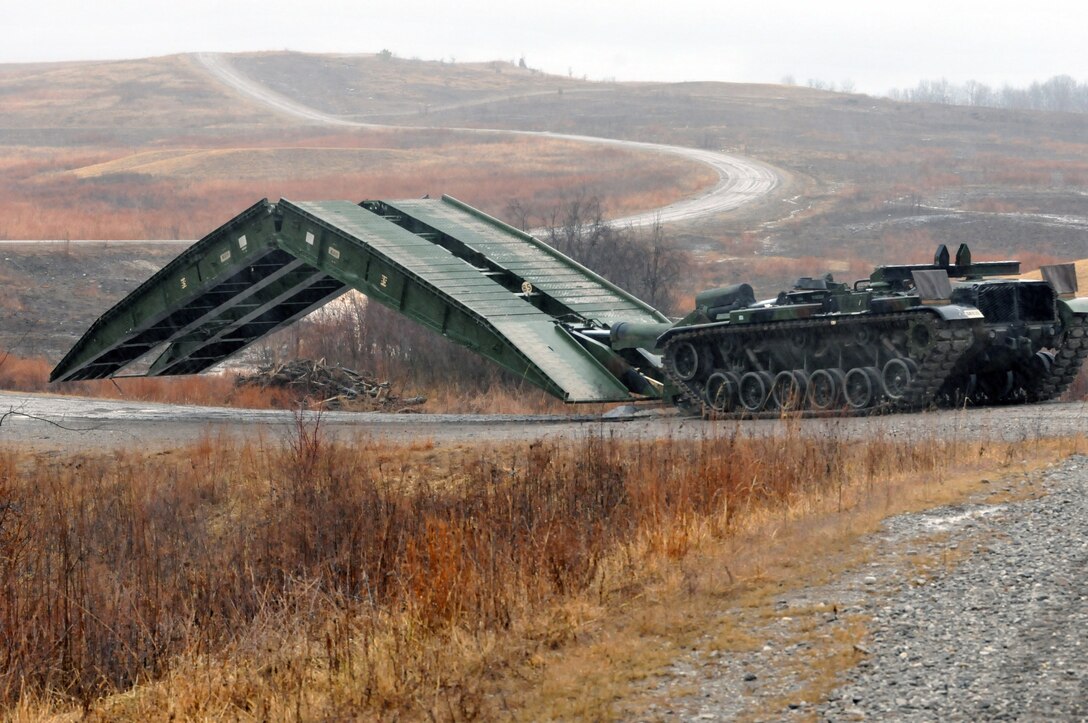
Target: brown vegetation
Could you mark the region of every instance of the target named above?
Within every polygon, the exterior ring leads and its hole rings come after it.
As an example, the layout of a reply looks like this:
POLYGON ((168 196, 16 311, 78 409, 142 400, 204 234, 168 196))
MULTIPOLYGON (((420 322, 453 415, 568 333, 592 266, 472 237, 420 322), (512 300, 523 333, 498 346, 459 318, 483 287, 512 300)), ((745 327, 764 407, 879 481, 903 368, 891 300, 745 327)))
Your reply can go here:
POLYGON ((129 399, 179 404, 227 405, 245 408, 270 408, 293 409, 305 402, 301 397, 286 390, 236 387, 234 374, 211 374, 180 377, 136 377, 50 384, 48 380, 52 365, 43 358, 24 358, 0 350, 0 389, 31 392, 52 392, 73 395, 118 399, 129 399))
MULTIPOLYGON (((660 636, 688 626, 698 590, 707 590, 715 611, 762 581, 777 590, 824 541, 782 531, 808 515, 829 514, 835 525, 893 509, 904 490, 935 489, 954 469, 1004 469, 1010 461, 1084 450, 1084 439, 1045 449, 1014 443, 801 437, 751 440, 729 425, 703 440, 620 443, 603 433, 566 448, 547 442, 477 450, 328 443, 319 418, 301 418, 290 440, 205 441, 153 457, 131 450, 56 459, 0 448, 0 702, 5 717, 79 716, 104 720, 162 718, 469 718, 510 716, 601 719, 615 714, 614 699, 669 658, 660 636), (714 561, 712 573, 693 562, 704 553, 714 561)), ((772 293, 795 277, 832 271, 842 280, 867 275, 872 264, 928 259, 936 242, 970 242, 978 259, 1021 256, 1026 266, 1083 255, 1083 229, 1032 222, 1032 214, 1083 217, 1088 150, 1079 116, 911 105, 800 89, 719 84, 598 85, 551 79, 504 65, 470 68, 385 59, 327 59, 275 54, 239 60, 245 70, 291 97, 343 115, 382 113, 419 124, 546 129, 732 150, 785 167, 794 199, 682 232, 677 241, 699 252, 699 269, 679 292, 681 307, 701 288, 747 280, 772 293), (359 92, 337 93, 348 76, 360 82, 359 92)), ((0 236, 8 238, 197 238, 260 197, 353 199, 450 193, 501 217, 513 198, 534 219, 577 190, 609 200, 608 215, 644 210, 690 194, 714 179, 686 162, 548 140, 435 132, 314 131, 250 106, 218 88, 185 57, 27 68, 0 78, 6 125, 0 132, 0 236)), ((335 309, 277 337, 281 352, 337 360, 432 398, 429 410, 560 410, 558 403, 378 308, 335 309)), ((296 398, 240 397, 229 375, 66 384, 65 391, 172 401, 296 406, 296 398)), ((47 390, 48 361, 2 354, 0 387, 47 390)), ((0 265, 0 307, 12 318, 35 312, 34 324, 56 323, 20 293, 27 280, 0 265)), ((89 280, 43 278, 42 289, 105 307, 120 295, 89 280)), ((741 628, 721 633, 724 649, 756 644, 741 628)), ((592 233, 571 236, 572 250, 596 237, 592 233)), ((1072 393, 1088 395, 1084 372, 1072 393)))
MULTIPOLYGON (((434 333, 407 323, 383 308, 376 307, 366 316, 368 328, 387 323, 405 332, 392 335, 390 344, 368 346, 366 354, 351 353, 332 334, 341 332, 345 317, 335 310, 316 316, 268 343, 280 349, 268 352, 279 358, 291 357, 289 350, 326 352, 335 360, 351 359, 367 361, 396 396, 427 398, 425 404, 409 406, 414 411, 476 413, 572 413, 571 407, 492 364, 483 364, 473 353, 434 337, 434 333)), ((238 373, 230 372, 172 377, 131 377, 51 384, 48 380, 52 365, 42 357, 27 358, 0 351, 0 390, 47 393, 180 404, 224 406, 257 409, 320 409, 326 400, 285 388, 237 385, 238 373)), ((601 404, 578 408, 585 413, 602 412, 601 404)))
MULTIPOLYGON (((913 444, 884 439, 857 441, 830 436, 747 439, 729 429, 704 440, 622 443, 595 435, 567 449, 545 441, 505 448, 458 450, 390 447, 359 439, 351 447, 327 443, 318 419, 299 419, 296 434, 286 442, 254 441, 242 446, 210 439, 173 453, 145 456, 128 451, 62 460, 0 453, 0 629, 9 643, 0 677, 0 697, 8 710, 34 716, 75 706, 100 719, 175 717, 489 717, 524 702, 527 689, 543 672, 541 656, 592 634, 593 619, 617 612, 663 569, 764 519, 783 519, 820 510, 844 511, 888 492, 888 480, 915 477, 940 479, 952 460, 1008 459, 998 446, 945 440, 913 444)), ((589 714, 599 718, 612 705, 605 700, 589 714)), ((1014 459, 1029 453, 1019 444, 1014 459)))
POLYGON ((197 239, 261 197, 291 200, 389 198, 452 195, 497 215, 512 198, 532 199, 540 205, 554 203, 571 188, 601 195, 607 188, 610 214, 623 214, 667 204, 705 188, 717 179, 711 171, 682 159, 564 141, 523 137, 471 136, 444 131, 342 132, 336 133, 263 133, 254 139, 216 140, 139 152, 119 148, 88 151, 41 148, 8 148, 0 157, 0 239, 197 239))
POLYGON ((478 63, 433 61, 399 58, 391 50, 372 55, 307 55, 296 53, 260 53, 228 56, 227 61, 242 72, 284 95, 325 112, 360 119, 395 121, 406 117, 421 119, 447 108, 500 106, 519 97, 591 92, 606 86, 569 77, 549 75, 505 61, 478 63))

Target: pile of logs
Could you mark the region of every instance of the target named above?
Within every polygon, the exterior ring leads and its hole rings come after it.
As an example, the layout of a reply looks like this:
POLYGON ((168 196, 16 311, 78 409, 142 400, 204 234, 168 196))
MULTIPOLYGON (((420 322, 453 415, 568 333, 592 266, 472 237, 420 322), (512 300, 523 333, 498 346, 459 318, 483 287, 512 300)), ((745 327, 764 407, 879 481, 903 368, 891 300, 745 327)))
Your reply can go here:
POLYGON ((391 391, 389 382, 381 382, 366 374, 337 366, 328 366, 324 359, 314 360, 299 359, 290 362, 260 367, 253 373, 239 375, 235 381, 235 386, 250 386, 282 388, 296 392, 299 397, 308 399, 312 404, 328 409, 363 409, 389 411, 403 411, 408 408, 422 404, 427 400, 423 397, 400 398, 391 391))

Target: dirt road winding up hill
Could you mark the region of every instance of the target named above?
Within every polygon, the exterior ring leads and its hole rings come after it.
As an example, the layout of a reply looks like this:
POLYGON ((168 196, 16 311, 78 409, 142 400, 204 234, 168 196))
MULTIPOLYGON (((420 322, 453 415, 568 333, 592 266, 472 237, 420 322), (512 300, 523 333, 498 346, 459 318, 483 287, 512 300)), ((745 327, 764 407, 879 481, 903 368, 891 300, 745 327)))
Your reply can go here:
MULTIPOLYGON (((718 182, 704 193, 663 207, 612 220, 619 225, 636 226, 693 220, 729 211, 768 195, 780 185, 783 173, 772 166, 747 158, 714 151, 653 143, 543 132, 463 128, 450 128, 461 132, 483 134, 507 134, 535 136, 615 146, 633 150, 677 155, 711 167, 718 175, 718 182)), ((279 112, 313 124, 369 128, 390 127, 338 117, 301 104, 270 89, 243 74, 221 54, 203 53, 197 56, 200 63, 214 78, 251 100, 279 112)))

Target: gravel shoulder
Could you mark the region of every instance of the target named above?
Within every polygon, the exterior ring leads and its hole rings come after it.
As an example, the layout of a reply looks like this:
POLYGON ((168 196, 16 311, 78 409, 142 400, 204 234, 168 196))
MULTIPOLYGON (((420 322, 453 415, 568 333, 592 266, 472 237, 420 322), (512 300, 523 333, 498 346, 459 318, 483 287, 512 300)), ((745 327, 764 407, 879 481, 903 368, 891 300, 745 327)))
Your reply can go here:
POLYGON ((675 663, 658 687, 650 718, 673 720, 798 719, 814 720, 1088 720, 1088 493, 1088 457, 1075 456, 1031 477, 992 483, 989 491, 960 504, 888 518, 879 532, 862 541, 867 559, 824 585, 776 595, 770 615, 754 616, 739 610, 722 613, 742 617, 755 644, 748 650, 714 651, 711 637, 675 663), (815 701, 806 694, 822 671, 836 668, 835 657, 840 672, 815 701))

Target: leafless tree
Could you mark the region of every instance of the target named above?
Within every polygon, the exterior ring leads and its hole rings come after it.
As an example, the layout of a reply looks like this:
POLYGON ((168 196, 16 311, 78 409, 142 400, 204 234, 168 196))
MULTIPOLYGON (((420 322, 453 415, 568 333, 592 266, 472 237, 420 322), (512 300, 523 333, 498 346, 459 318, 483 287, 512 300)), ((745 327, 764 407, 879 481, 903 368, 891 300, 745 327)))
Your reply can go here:
POLYGON ((653 306, 666 312, 674 311, 673 306, 689 262, 687 255, 668 242, 661 224, 657 222, 645 230, 611 225, 604 218, 600 199, 582 192, 565 200, 548 212, 542 222, 543 230, 542 240, 653 306))
POLYGON ((944 80, 923 80, 913 89, 894 89, 887 94, 891 99, 903 101, 1017 109, 1065 112, 1088 112, 1088 84, 1078 82, 1069 75, 1057 75, 1044 82, 1035 82, 1026 87, 1018 88, 1006 85, 998 91, 981 82, 970 80, 960 86, 944 80))

